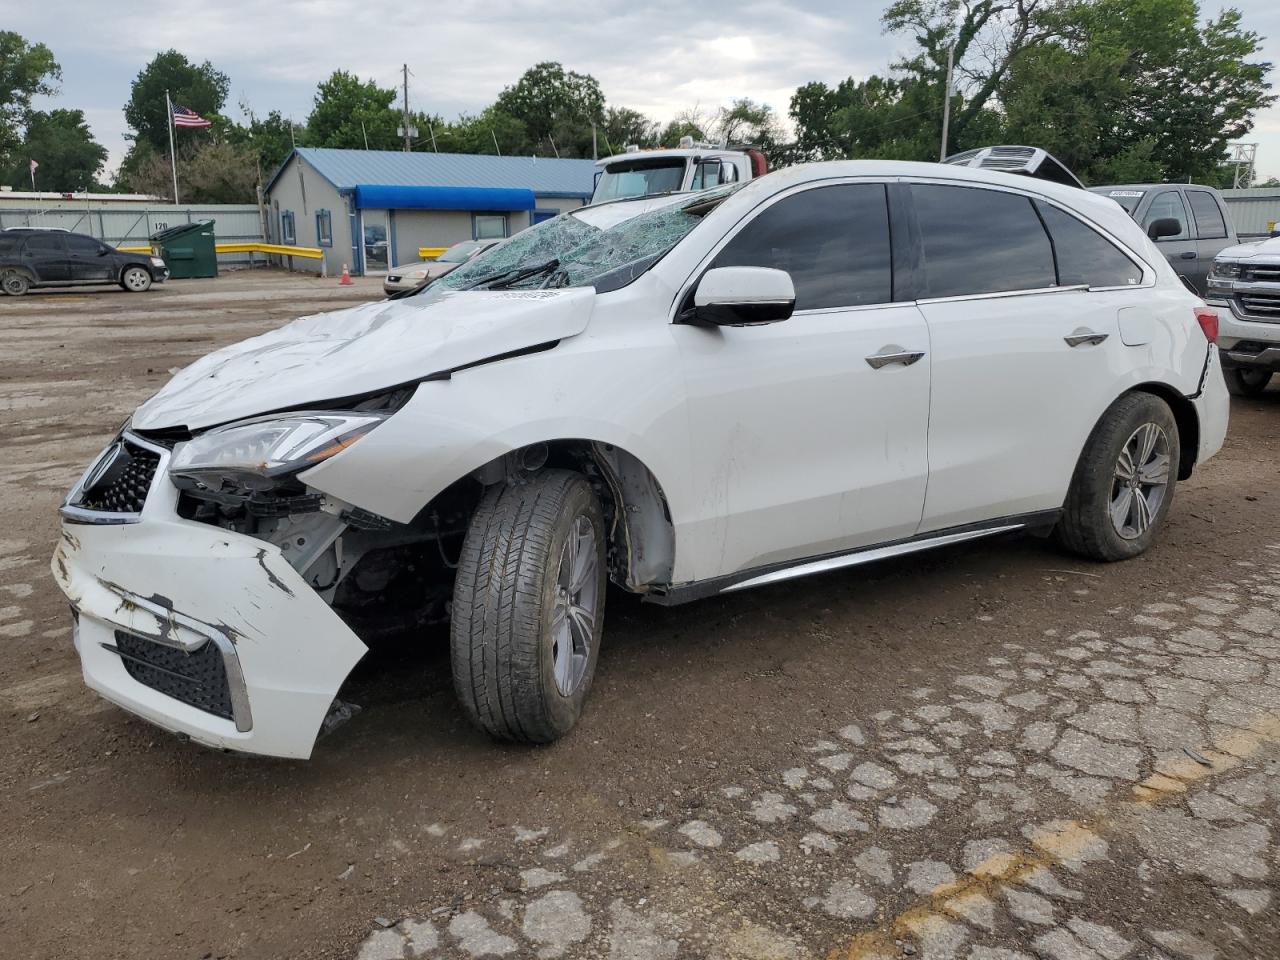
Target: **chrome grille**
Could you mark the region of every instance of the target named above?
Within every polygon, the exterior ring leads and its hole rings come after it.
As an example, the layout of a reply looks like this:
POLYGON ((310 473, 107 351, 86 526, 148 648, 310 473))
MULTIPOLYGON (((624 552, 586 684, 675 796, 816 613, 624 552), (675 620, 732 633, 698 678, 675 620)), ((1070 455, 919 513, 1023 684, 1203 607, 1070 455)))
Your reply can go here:
POLYGON ((1240 294, 1239 303, 1245 313, 1267 318, 1274 318, 1280 320, 1280 294, 1240 294))
POLYGON ((1252 266, 1242 266, 1240 279, 1249 282, 1280 282, 1280 265, 1256 265, 1252 266))

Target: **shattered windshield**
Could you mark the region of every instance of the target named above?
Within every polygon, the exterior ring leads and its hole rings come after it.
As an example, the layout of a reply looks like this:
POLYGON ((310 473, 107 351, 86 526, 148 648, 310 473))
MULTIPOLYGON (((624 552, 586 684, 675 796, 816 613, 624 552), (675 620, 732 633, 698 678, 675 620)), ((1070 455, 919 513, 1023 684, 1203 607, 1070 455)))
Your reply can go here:
POLYGON ((617 289, 633 281, 675 246, 706 214, 736 190, 738 186, 700 193, 695 197, 651 198, 586 208, 553 218, 524 231, 482 256, 462 265, 430 285, 432 290, 507 287, 520 288, 593 286, 599 292, 617 289), (522 272, 536 269, 529 277, 522 272))

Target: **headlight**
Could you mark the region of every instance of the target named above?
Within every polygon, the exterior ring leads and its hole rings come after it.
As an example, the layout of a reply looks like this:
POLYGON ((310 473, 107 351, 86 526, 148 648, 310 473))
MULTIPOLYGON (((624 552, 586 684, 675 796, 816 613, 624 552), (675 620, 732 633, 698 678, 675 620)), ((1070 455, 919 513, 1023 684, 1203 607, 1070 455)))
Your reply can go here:
POLYGON ((165 261, 160 257, 156 256, 152 256, 150 259, 153 266, 160 268, 165 267, 165 261))
POLYGON ((255 419, 208 431, 176 447, 169 466, 170 477, 182 477, 214 489, 222 488, 224 480, 251 490, 264 490, 274 486, 278 478, 318 464, 353 444, 385 420, 391 414, 378 412, 350 413, 316 411, 255 419))
POLYGON ((1210 271, 1210 276, 1216 279, 1229 280, 1239 279, 1241 272, 1241 265, 1238 263, 1215 260, 1210 271))
POLYGON ((428 272, 425 270, 416 270, 407 275, 413 279, 423 279, 428 276, 428 272))

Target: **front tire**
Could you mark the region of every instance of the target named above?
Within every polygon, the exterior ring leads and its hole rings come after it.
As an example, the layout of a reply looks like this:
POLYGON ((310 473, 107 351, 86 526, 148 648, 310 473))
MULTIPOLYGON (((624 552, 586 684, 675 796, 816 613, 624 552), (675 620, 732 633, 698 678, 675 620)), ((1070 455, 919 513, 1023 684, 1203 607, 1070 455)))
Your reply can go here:
POLYGON ((1098 561, 1119 561, 1139 555, 1151 546, 1172 503, 1180 454, 1180 437, 1172 411, 1162 399, 1147 393, 1130 393, 1117 400, 1102 417, 1087 442, 1076 469, 1055 535, 1060 543, 1070 551, 1098 561))
POLYGON ((1227 367, 1223 371, 1228 391, 1231 395, 1246 398, 1253 398, 1262 394, 1266 389, 1271 379, 1272 375, 1271 371, 1238 367, 1227 367))
POLYGON ((26 294, 30 287, 30 280, 25 274, 15 271, 9 271, 0 276, 0 289, 3 289, 4 293, 11 296, 21 296, 26 294))
POLYGON ((541 471, 525 482, 495 486, 486 493, 470 524, 457 567, 452 608, 451 655, 454 684, 459 699, 472 722, 495 738, 536 743, 552 742, 567 733, 578 720, 593 680, 602 631, 606 575, 603 513, 595 493, 582 475, 555 469, 541 471))
POLYGON ((121 275, 120 285, 127 291, 138 293, 148 291, 152 285, 152 276, 145 268, 135 266, 126 268, 121 275))

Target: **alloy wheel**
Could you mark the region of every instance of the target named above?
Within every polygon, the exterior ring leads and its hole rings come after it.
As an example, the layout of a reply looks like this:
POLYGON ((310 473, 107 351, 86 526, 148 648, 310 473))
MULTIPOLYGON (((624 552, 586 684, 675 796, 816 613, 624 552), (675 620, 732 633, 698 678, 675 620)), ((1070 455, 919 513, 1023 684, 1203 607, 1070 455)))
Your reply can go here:
POLYGON ((562 696, 570 697, 582 682, 590 657, 598 608, 598 554, 594 527, 589 517, 581 515, 575 519, 561 553, 557 574, 556 593, 552 617, 553 669, 557 689, 562 696))
POLYGON ((135 292, 144 292, 150 285, 150 278, 145 272, 139 268, 134 268, 127 271, 124 277, 124 281, 129 290, 135 292))
POLYGON ((1122 448, 1115 467, 1109 513, 1114 529, 1119 536, 1127 540, 1138 539, 1149 530, 1165 499, 1171 477, 1171 460, 1169 439, 1164 429, 1156 423, 1148 422, 1137 428, 1122 448))

